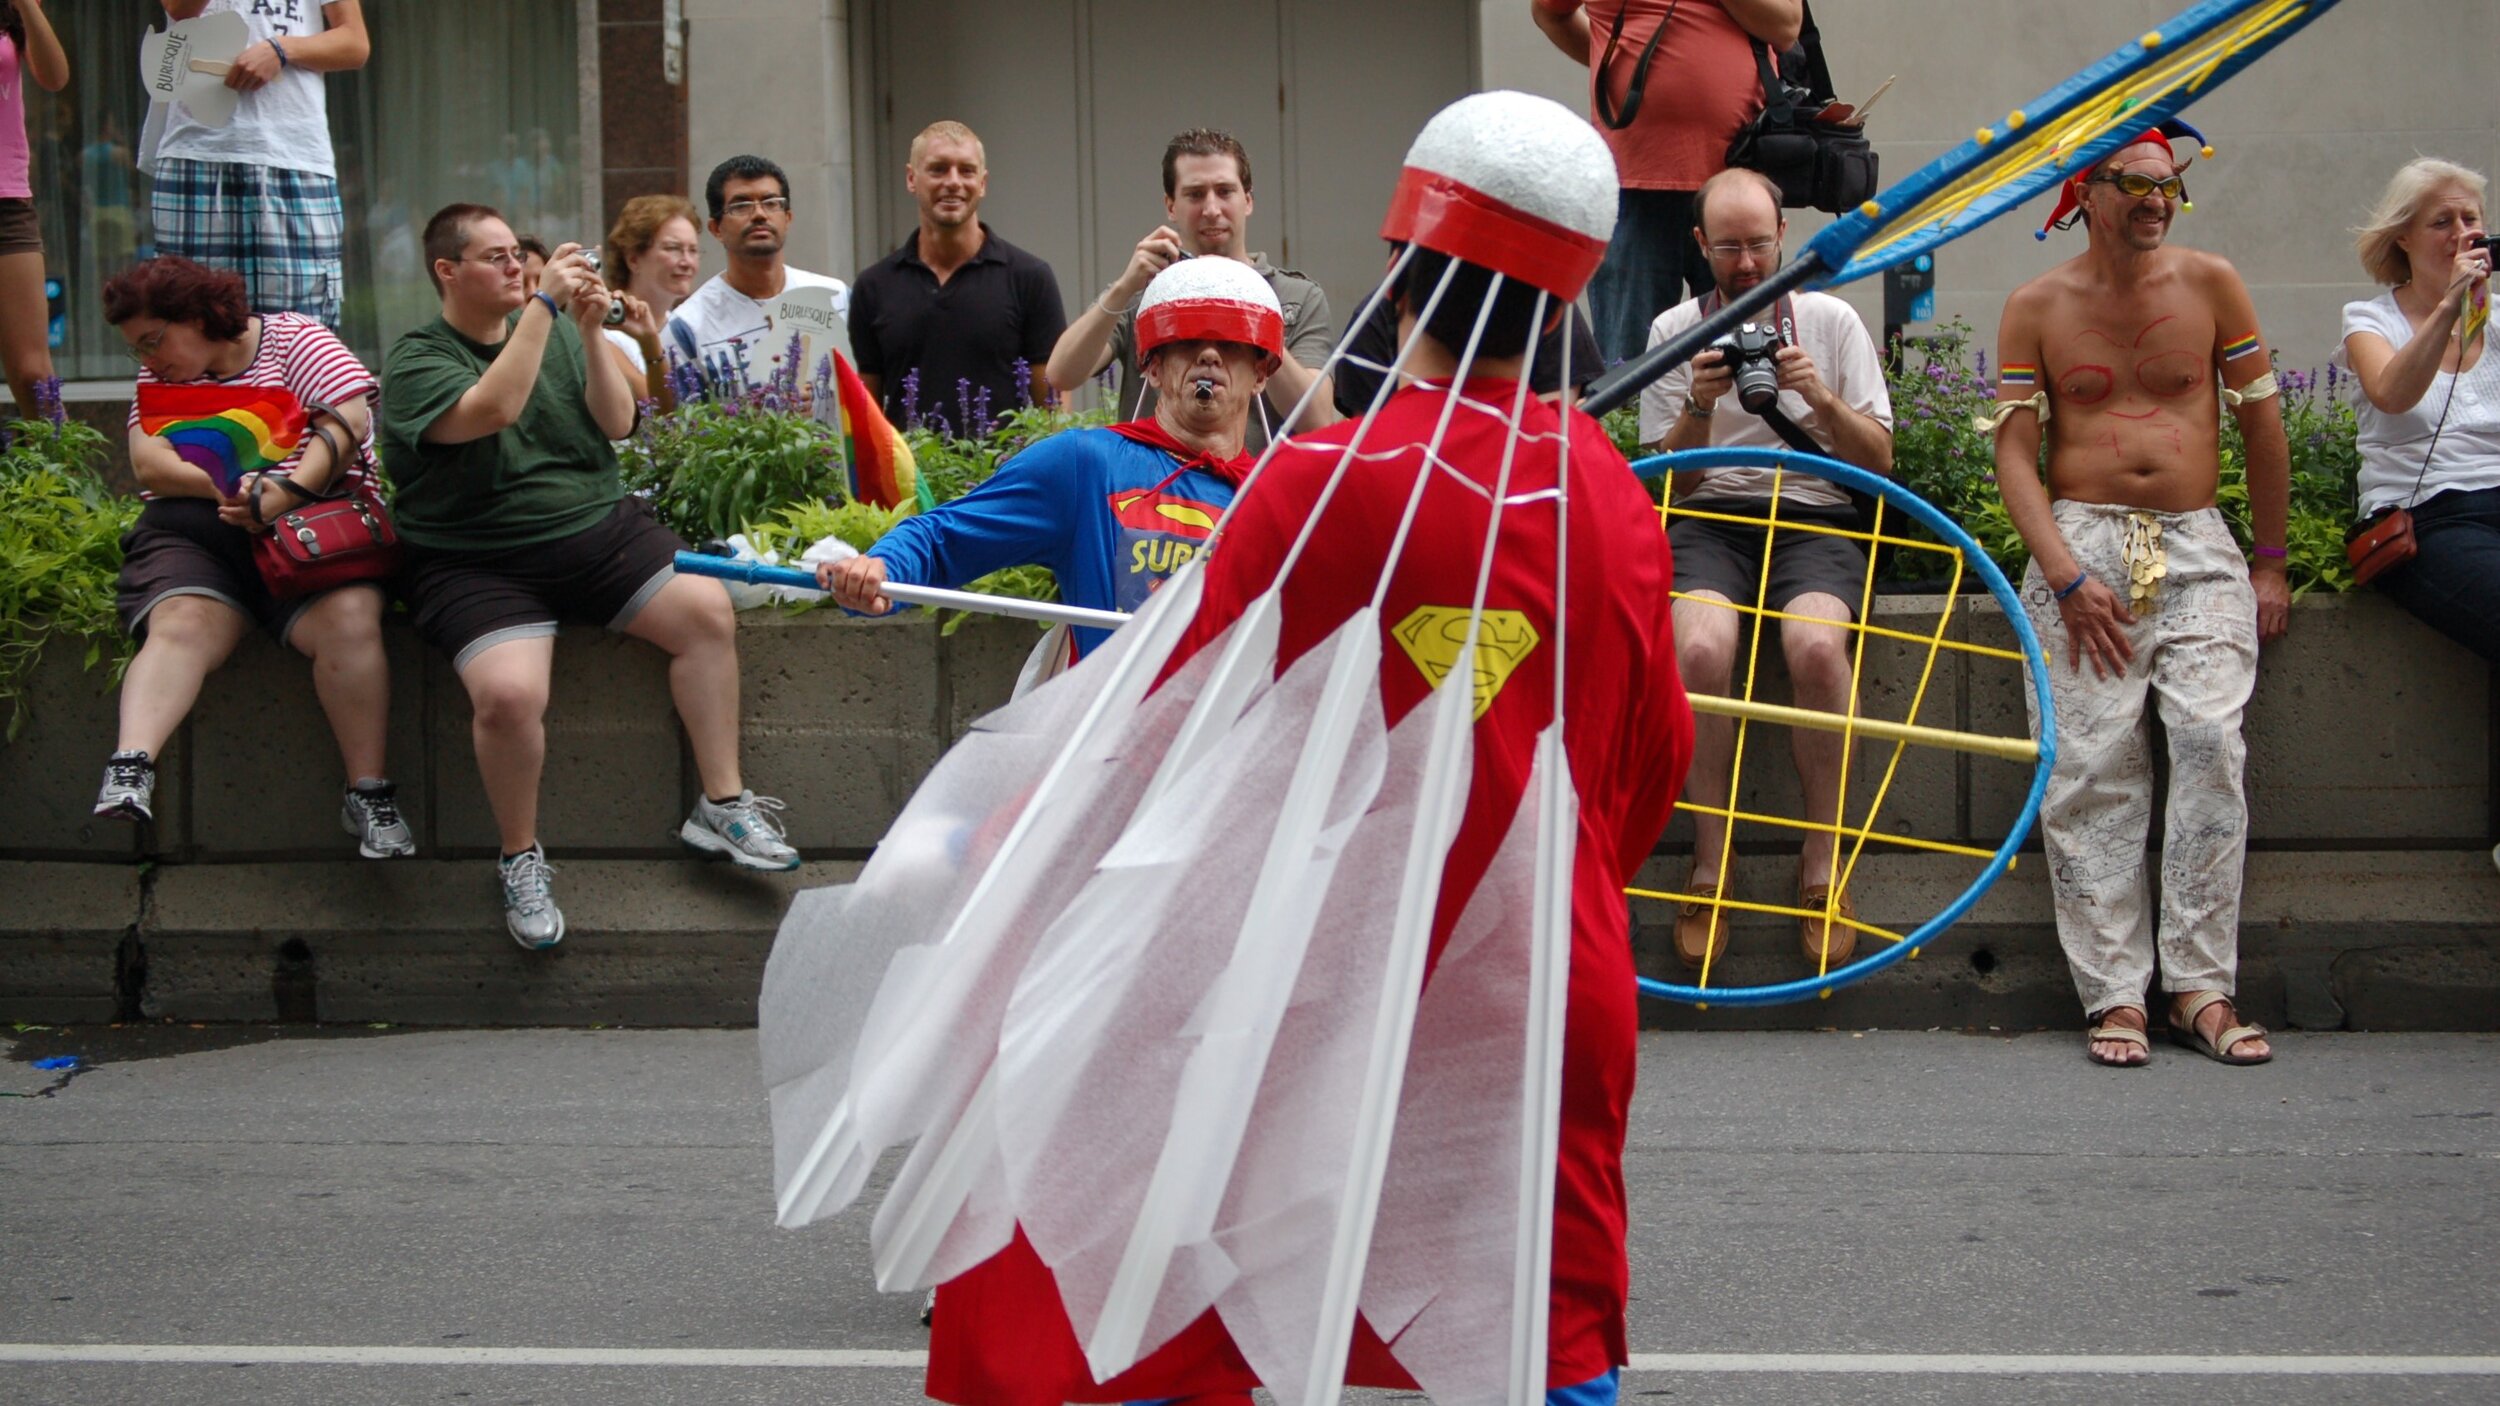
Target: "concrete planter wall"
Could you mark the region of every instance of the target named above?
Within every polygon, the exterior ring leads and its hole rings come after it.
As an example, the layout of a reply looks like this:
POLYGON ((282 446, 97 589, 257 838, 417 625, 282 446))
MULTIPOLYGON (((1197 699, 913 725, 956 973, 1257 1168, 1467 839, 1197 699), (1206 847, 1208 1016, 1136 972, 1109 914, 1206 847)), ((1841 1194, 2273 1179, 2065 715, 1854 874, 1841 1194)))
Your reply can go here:
MULTIPOLYGON (((256 638, 218 675, 162 762, 156 825, 140 831, 86 814, 113 734, 114 701, 65 649, 44 660, 33 683, 33 720, 0 765, 0 1019, 328 1019, 463 1023, 740 1023, 750 1019, 763 956, 789 890, 848 877, 946 744, 1007 693, 1036 632, 1012 621, 975 621, 946 637, 930 622, 751 612, 741 617, 745 768, 751 786, 787 800, 792 837, 812 861, 796 875, 770 879, 688 859, 674 836, 696 786, 656 650, 591 630, 559 643, 542 822, 574 933, 556 955, 525 955, 501 936, 491 863, 495 839, 470 756, 467 700, 445 664, 395 629, 392 761, 423 857, 381 865, 358 860, 336 821, 337 769, 302 661, 256 638), (303 746, 279 746, 268 719, 289 719, 303 746)), ((2485 667, 2374 596, 2303 601, 2288 639, 2268 650, 2248 726, 2254 842, 2243 934, 2245 997, 2257 1018, 2313 1026, 2488 1028, 2500 1023, 2500 880, 2491 867, 2492 700, 2485 667)), ((1763 1012, 1652 1010, 1658 1025, 2037 1025, 2074 1019, 2039 862, 2028 856, 1968 920, 1917 961, 1825 1003, 1763 1012)), ((1912 748, 1885 782, 1892 749, 1864 747, 1852 767, 1852 809, 1885 787, 1877 828, 1918 839, 1993 845, 2019 806, 2028 774, 2008 764, 1912 748)), ((1865 919, 1907 930, 1971 882, 1976 861, 1887 847, 1868 849, 1852 887, 1865 919)), ((2024 732, 2019 673, 2005 660, 1946 652, 1925 678, 1919 720, 1982 732, 2024 732)), ((1865 707, 1898 719, 1922 685, 1923 645, 1876 640, 1866 657, 1865 707)), ((1743 808, 1793 814, 1795 779, 1777 730, 1754 730, 1743 808)), ((1774 902, 1794 893, 1794 849, 1757 829, 1738 866, 1741 892, 1774 902)), ((1731 977, 1793 975, 1795 942, 1783 923, 1739 923, 1731 977)), ((1879 624, 1922 638, 1936 631, 1940 598, 1896 597, 1879 606, 1879 624)), ((1992 607, 1961 602, 1944 636, 2000 646, 2011 637, 1992 607)), ((1667 905, 1634 904, 1644 968, 1664 972, 1667 905)), ((1679 888, 1692 820, 1674 825, 1644 883, 1679 888)), ((1763 696, 1786 696, 1773 668, 1763 696)))

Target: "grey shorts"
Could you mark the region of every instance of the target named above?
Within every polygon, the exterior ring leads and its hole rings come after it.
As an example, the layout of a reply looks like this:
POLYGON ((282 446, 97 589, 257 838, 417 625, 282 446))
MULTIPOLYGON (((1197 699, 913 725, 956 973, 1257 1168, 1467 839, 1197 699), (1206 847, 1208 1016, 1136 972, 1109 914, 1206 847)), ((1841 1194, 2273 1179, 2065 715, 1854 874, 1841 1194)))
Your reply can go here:
MULTIPOLYGON (((1767 588, 1763 576, 1763 550, 1769 527, 1670 517, 1668 530, 1674 569, 1674 590, 1716 592, 1735 602, 1783 611, 1802 594, 1821 593, 1838 597, 1854 614, 1866 587, 1867 558, 1857 541, 1815 532, 1782 529, 1772 545, 1767 588)), ((1804 508, 1782 503, 1781 519, 1852 528, 1859 525, 1854 507, 1804 508)), ((1754 513, 1766 505, 1707 502, 1690 505, 1720 511, 1754 513)))

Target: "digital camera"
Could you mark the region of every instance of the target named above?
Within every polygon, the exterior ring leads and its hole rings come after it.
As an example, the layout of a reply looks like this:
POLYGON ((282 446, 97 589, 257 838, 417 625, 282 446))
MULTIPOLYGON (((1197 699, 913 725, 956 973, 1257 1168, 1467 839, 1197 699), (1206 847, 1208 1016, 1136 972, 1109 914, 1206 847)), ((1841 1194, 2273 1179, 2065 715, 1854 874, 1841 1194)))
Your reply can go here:
POLYGON ((1775 407, 1779 389, 1775 356, 1783 342, 1774 324, 1747 322, 1717 339, 1711 346, 1722 351, 1735 377, 1734 388, 1739 404, 1749 413, 1760 415, 1775 407))

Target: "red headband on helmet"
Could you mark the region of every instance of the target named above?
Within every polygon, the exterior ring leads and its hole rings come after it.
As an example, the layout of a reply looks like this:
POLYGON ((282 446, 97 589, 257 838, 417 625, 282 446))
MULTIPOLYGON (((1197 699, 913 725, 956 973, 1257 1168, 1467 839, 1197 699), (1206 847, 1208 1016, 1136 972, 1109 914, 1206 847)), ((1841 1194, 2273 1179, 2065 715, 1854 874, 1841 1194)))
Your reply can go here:
POLYGON ((1277 311, 1243 301, 1224 298, 1173 298, 1143 310, 1137 315, 1135 332, 1140 360, 1150 357, 1155 350, 1167 342, 1190 340, 1233 342, 1254 347, 1268 358, 1282 360, 1284 322, 1277 311))
POLYGON ((1404 168, 1381 230, 1384 240, 1417 244, 1494 271, 1562 298, 1576 298, 1604 257, 1607 242, 1521 210, 1447 176, 1413 167, 1404 168))

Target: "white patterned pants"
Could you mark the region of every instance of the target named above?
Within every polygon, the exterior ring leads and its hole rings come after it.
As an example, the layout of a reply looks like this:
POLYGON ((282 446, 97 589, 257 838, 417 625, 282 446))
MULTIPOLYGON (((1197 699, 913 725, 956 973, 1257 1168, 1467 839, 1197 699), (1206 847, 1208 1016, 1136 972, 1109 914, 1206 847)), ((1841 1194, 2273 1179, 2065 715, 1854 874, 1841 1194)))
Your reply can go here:
MULTIPOLYGON (((2035 561, 2026 571, 2021 595, 2046 657, 2057 724, 2057 753, 2040 815, 2060 937, 2086 1013, 2144 1004, 2158 951, 2164 991, 2234 990, 2247 821, 2242 714, 2254 686, 2257 655, 2256 604, 2244 559, 2219 511, 2155 514, 2168 561, 2157 602, 2127 633, 2135 654, 2121 676, 2099 678, 2087 658, 2079 670, 2068 667, 2068 637, 2050 587, 2035 561), (2153 772, 2146 717, 2148 694, 2167 730, 2169 773, 2156 935, 2146 847, 2152 813, 2153 772)), ((2125 597, 2129 575, 2122 558, 2131 509, 2058 500, 2054 519, 2081 567, 2125 597)))

